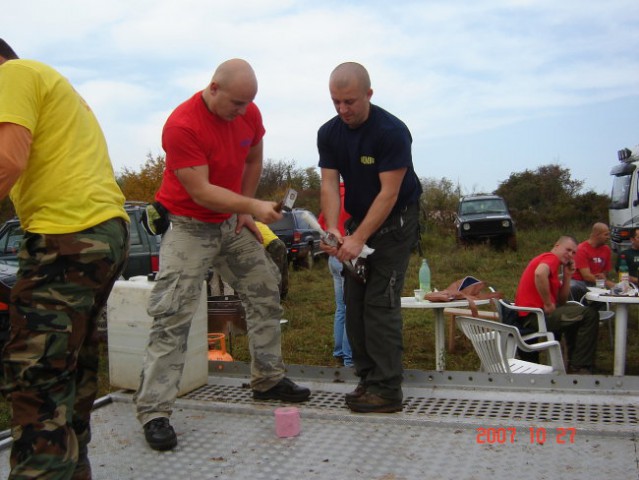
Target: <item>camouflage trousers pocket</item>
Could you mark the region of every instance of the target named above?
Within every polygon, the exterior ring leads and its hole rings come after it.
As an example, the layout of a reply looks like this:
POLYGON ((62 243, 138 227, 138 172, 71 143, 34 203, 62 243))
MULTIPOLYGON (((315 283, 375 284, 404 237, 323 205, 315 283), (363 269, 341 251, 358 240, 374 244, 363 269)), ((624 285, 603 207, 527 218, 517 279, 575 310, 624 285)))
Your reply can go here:
POLYGON ((149 299, 147 310, 147 314, 151 317, 164 317, 173 315, 178 311, 180 294, 178 289, 180 281, 180 274, 175 274, 158 278, 149 299))

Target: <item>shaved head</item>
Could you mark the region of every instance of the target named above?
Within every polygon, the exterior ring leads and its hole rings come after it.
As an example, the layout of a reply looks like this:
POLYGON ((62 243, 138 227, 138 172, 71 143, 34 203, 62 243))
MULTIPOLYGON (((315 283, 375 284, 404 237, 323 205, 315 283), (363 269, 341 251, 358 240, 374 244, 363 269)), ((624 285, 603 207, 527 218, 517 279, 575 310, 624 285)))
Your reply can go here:
POLYGON ((330 77, 329 84, 339 89, 343 89, 353 85, 356 85, 363 92, 367 92, 371 87, 371 83, 369 75, 366 69, 361 64, 354 62, 348 62, 338 65, 333 71, 330 77))
POLYGON ((608 226, 604 223, 600 222, 593 224, 592 230, 592 234, 596 235, 609 230, 608 226))
POLYGON ((344 123, 350 128, 357 128, 363 124, 368 118, 370 110, 370 102, 373 92, 368 72, 362 65, 354 62, 347 62, 339 65, 332 71, 329 81, 329 89, 334 106, 338 114, 344 123))
POLYGON ((257 79, 254 71, 248 62, 242 59, 230 59, 219 65, 215 71, 211 81, 216 83, 223 89, 232 86, 241 85, 247 88, 254 88, 255 92, 257 92, 257 79))
POLYGON ((610 239, 610 231, 608 225, 602 222, 598 222, 593 225, 591 233, 588 241, 592 246, 597 247, 601 246, 607 243, 610 239))
POLYGON ((235 58, 225 61, 217 67, 209 84, 202 92, 202 97, 209 111, 230 122, 240 115, 244 115, 248 106, 255 98, 258 88, 256 75, 249 63, 244 60, 235 58))

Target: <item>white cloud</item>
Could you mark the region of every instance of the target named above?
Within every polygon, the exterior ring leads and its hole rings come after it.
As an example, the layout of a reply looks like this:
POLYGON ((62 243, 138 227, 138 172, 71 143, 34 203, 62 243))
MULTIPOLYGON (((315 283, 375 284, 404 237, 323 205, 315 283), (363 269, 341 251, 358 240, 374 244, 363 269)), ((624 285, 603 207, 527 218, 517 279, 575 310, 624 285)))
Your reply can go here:
MULTIPOLYGON (((636 32, 639 16, 636 0, 612 0, 608 2, 567 0, 560 2, 546 0, 376 1, 336 2, 236 0, 232 2, 149 0, 99 2, 95 0, 7 1, 5 7, 16 20, 2 25, 3 36, 20 54, 53 64, 69 77, 95 109, 105 130, 115 164, 142 165, 147 152, 159 152, 161 127, 170 110, 207 83, 217 63, 236 55, 250 60, 258 75, 260 86, 257 101, 263 111, 267 129, 265 155, 277 159, 294 159, 305 166, 316 164, 315 136, 318 126, 334 114, 327 92, 327 77, 334 66, 345 60, 361 61, 369 69, 375 92, 373 100, 405 120, 413 134, 417 161, 437 165, 422 172, 436 171, 447 152, 436 145, 463 145, 476 138, 494 139, 502 144, 486 145, 472 155, 494 157, 493 152, 512 150, 508 136, 497 135, 522 124, 543 125, 543 119, 566 118, 565 142, 597 119, 575 117, 574 111, 597 112, 589 106, 609 105, 624 98, 639 98, 639 37, 636 32)), ((606 137, 637 134, 608 111, 606 137)), ((444 176, 465 178, 475 164, 447 163, 444 176)), ((548 138, 539 137, 539 161, 552 161, 553 153, 542 149, 548 138)), ((504 180, 511 173, 503 160, 490 174, 504 180)), ((488 175, 477 172, 466 181, 494 183, 488 175)), ((548 135, 539 128, 526 133, 531 137, 548 135)), ((593 170, 600 167, 594 158, 585 161, 593 170)), ((595 182, 607 182, 606 174, 595 175, 595 182)), ((584 169, 584 161, 573 167, 584 169)))

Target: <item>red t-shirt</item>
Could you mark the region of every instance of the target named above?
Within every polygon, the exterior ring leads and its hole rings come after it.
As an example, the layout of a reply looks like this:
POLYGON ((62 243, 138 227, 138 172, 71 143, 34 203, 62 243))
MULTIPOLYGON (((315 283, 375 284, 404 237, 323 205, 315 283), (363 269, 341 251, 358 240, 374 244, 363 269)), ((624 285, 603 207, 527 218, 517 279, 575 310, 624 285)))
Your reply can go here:
POLYGON ((608 273, 611 269, 611 251, 609 245, 602 245, 596 248, 591 245, 587 240, 578 245, 578 248, 575 257, 575 263, 576 271, 571 278, 582 281, 584 280, 578 269, 589 268, 591 273, 595 275, 603 272, 608 273))
MULTIPOLYGON (((554 253, 548 252, 535 257, 528 265, 521 276, 518 286, 515 299, 515 305, 519 306, 528 307, 543 308, 544 304, 535 284, 535 271, 539 265, 543 263, 548 265, 550 269, 550 275, 549 279, 550 287, 550 293, 553 303, 557 303, 557 298, 561 283, 558 276, 559 268, 561 264, 560 260, 554 253)), ((526 311, 519 314, 522 315, 527 315, 526 311)))
POLYGON ((155 198, 166 207, 172 214, 190 217, 209 223, 220 223, 230 217, 232 214, 212 211, 195 203, 175 175, 174 171, 182 168, 205 165, 209 165, 209 180, 211 184, 226 188, 236 193, 241 193, 242 177, 246 158, 251 147, 259 144, 265 132, 260 112, 256 105, 252 103, 247 107, 246 113, 229 122, 210 112, 202 99, 202 92, 198 92, 174 110, 165 124, 162 134, 162 145, 166 155, 166 167, 161 185, 155 198))

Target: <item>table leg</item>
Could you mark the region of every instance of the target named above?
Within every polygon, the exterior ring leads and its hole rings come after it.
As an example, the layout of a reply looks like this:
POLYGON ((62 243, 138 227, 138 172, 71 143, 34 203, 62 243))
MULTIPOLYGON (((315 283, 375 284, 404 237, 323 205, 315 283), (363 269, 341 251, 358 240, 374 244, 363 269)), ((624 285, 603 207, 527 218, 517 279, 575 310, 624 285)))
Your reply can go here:
POLYGON ((625 372, 627 325, 628 310, 626 305, 622 303, 617 303, 615 310, 615 331, 614 354, 614 368, 613 372, 615 376, 623 376, 625 372))
POLYGON ((441 371, 445 370, 445 319, 443 309, 437 308, 435 310, 435 343, 436 365, 436 370, 441 371))

